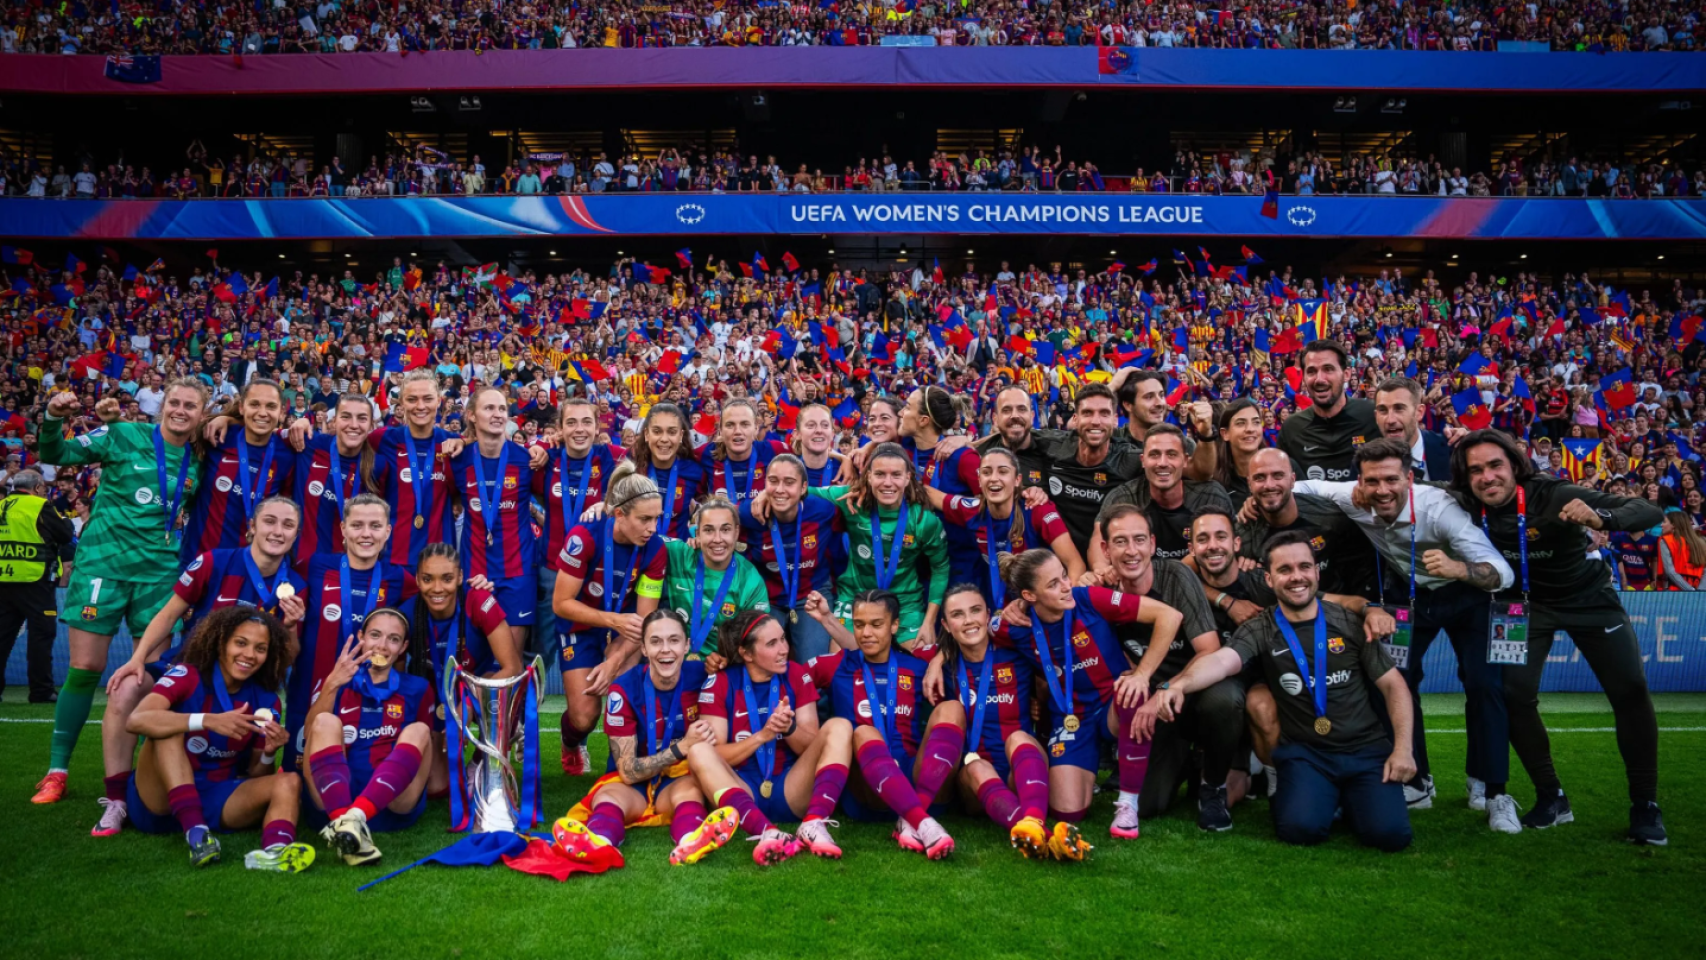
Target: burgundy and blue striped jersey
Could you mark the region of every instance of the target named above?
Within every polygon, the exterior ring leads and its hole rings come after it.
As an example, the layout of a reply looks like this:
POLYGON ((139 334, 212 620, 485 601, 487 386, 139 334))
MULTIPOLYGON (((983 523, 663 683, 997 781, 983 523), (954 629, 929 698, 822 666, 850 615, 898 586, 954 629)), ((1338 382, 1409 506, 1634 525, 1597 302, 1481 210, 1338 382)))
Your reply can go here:
POLYGON ((249 444, 243 429, 233 428, 227 432, 224 442, 206 459, 193 501, 189 508, 180 553, 180 562, 187 566, 196 556, 213 549, 245 546, 248 541, 248 527, 253 507, 268 497, 288 491, 295 455, 283 437, 275 434, 266 445, 249 444))

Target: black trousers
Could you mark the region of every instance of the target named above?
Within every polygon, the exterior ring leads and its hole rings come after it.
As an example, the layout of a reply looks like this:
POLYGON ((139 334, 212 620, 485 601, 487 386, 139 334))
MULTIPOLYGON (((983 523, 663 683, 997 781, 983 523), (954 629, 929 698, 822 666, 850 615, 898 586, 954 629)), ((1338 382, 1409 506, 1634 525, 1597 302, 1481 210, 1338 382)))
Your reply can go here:
POLYGON ((1496 785, 1508 782, 1510 733, 1502 666, 1487 663, 1491 605, 1490 595, 1465 583, 1453 582, 1431 590, 1419 590, 1413 612, 1414 628, 1408 668, 1402 671, 1413 698, 1413 752, 1420 778, 1431 774, 1419 691, 1424 678, 1422 660, 1437 634, 1443 629, 1456 654, 1460 678, 1465 689, 1468 735, 1467 774, 1496 785))
MULTIPOLYGON (((1139 800, 1139 815, 1146 819, 1164 814, 1175 800, 1189 770, 1192 743, 1203 749, 1202 782, 1215 786, 1224 784, 1245 730, 1245 689, 1236 677, 1222 680, 1200 691, 1187 695, 1185 704, 1175 721, 1157 724, 1151 749, 1150 762, 1139 800)), ((1187 791, 1187 799, 1195 793, 1193 789, 1187 791)))
POLYGON ((52 671, 52 651, 57 635, 57 602, 54 580, 45 579, 37 582, 25 584, 9 583, 0 584, 0 692, 4 691, 4 666, 9 658, 21 629, 27 624, 26 658, 29 695, 32 699, 44 699, 56 692, 52 671))
POLYGON ((1537 612, 1530 624, 1528 662, 1523 666, 1504 666, 1504 684, 1510 712, 1510 740, 1538 793, 1557 792, 1561 785, 1551 757, 1549 736, 1538 708, 1540 681, 1557 631, 1566 631, 1604 689, 1613 711, 1618 746, 1624 762, 1631 802, 1656 801, 1658 770, 1658 733, 1654 708, 1647 685, 1639 642, 1628 616, 1609 589, 1601 602, 1568 606, 1568 627, 1549 622, 1555 617, 1537 612))

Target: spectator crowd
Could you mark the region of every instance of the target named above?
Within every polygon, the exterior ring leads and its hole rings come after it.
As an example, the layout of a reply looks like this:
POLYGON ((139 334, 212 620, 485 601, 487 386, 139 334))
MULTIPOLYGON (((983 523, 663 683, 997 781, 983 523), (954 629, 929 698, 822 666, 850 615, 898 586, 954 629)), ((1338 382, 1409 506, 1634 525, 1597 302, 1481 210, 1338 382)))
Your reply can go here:
MULTIPOLYGON (((431 365, 448 380, 452 430, 473 385, 498 384, 509 392, 521 432, 540 431, 555 401, 571 391, 593 397, 609 441, 627 445, 650 405, 667 399, 691 411, 701 440, 711 435, 722 403, 754 397, 781 431, 806 402, 824 402, 836 413, 844 449, 856 444, 872 401, 934 382, 965 398, 964 425, 979 435, 990 430, 993 397, 1006 384, 1024 385, 1039 399, 1039 417, 1063 425, 1076 389, 1133 365, 1159 369, 1170 379, 1169 401, 1255 399, 1271 442, 1284 420, 1308 402, 1296 370, 1300 317, 1351 352, 1350 393, 1365 396, 1387 376, 1408 375, 1425 384, 1428 428, 1492 425, 1529 440, 1537 465, 1599 487, 1682 503, 1698 524, 1706 521, 1697 451, 1706 440, 1706 335, 1700 323, 1705 292, 1681 281, 1634 294, 1577 274, 1497 276, 1477 270, 1449 283, 1431 271, 1317 278, 1289 268, 1238 272, 1193 259, 1178 268, 1063 269, 1057 264, 945 273, 849 270, 795 259, 645 264, 620 259, 605 271, 548 272, 394 262, 384 271, 268 275, 211 264, 182 273, 92 257, 49 267, 30 252, 8 247, 3 275, 6 340, 0 350, 0 425, 12 472, 35 463, 35 424, 48 394, 71 388, 91 410, 99 398, 118 396, 128 418, 149 419, 159 411, 162 384, 186 373, 203 378, 224 399, 256 375, 280 380, 292 415, 323 419, 349 391, 368 396, 385 414, 404 369, 431 365)), ((58 476, 66 512, 85 514, 96 475, 58 476)))
POLYGON ((665 2, 511 3, 459 0, 402 5, 378 0, 248 3, 26 0, 8 5, 0 21, 0 52, 49 53, 222 55, 457 50, 727 46, 872 45, 898 35, 938 46, 1107 46, 1272 49, 1394 49, 1425 51, 1492 51, 1502 42, 1540 43, 1558 51, 1694 51, 1702 7, 1700 0, 1665 3, 1614 0, 1511 4, 1486 2, 1358 3, 1294 0, 1136 3, 1044 2, 1037 0, 827 0, 787 3, 770 0, 669 0, 665 2))

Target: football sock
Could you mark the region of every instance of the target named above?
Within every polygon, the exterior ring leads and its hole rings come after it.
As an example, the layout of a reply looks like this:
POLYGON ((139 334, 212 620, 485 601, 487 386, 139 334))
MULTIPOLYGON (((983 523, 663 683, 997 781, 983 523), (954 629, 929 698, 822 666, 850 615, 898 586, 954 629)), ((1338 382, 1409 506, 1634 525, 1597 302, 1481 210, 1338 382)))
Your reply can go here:
POLYGON ((1049 818, 1055 820, 1074 824, 1082 822, 1086 818, 1087 810, 1067 811, 1061 811, 1056 809, 1050 808, 1049 813, 1049 818))
POLYGON ((281 845, 287 845, 293 843, 295 839, 295 826, 290 820, 278 819, 266 823, 263 829, 262 842, 263 849, 281 845))
POLYGON ((105 777, 104 782, 105 797, 110 801, 125 801, 127 794, 128 782, 133 772, 127 770, 122 773, 105 777))
POLYGON ((767 830, 773 828, 773 824, 757 807, 750 796, 743 788, 731 787, 724 790, 715 800, 718 805, 732 807, 738 814, 740 824, 744 832, 753 837, 759 836, 767 830))
POLYGON ((884 803, 916 830, 928 815, 911 784, 906 778, 882 741, 874 739, 867 742, 856 751, 857 761, 865 782, 870 785, 884 803))
POLYGON ((562 742, 565 748, 571 749, 577 749, 583 744, 587 731, 580 730, 573 724, 569 710, 565 710, 561 717, 560 724, 560 733, 562 742))
POLYGON ((56 701, 50 751, 50 770, 66 771, 83 726, 87 723, 101 672, 71 667, 56 701))
POLYGON ((614 803, 602 802, 596 804, 586 825, 588 831, 601 837, 614 845, 620 845, 625 837, 625 816, 621 807, 614 803))
POLYGON ((186 834, 195 827, 205 825, 198 791, 193 784, 184 784, 170 789, 168 793, 168 803, 172 814, 177 820, 186 834))
POLYGON ((965 748, 966 740, 965 732, 952 723, 940 723, 931 727, 921 748, 924 758, 917 779, 916 790, 921 804, 927 808, 933 803, 942 785, 952 773, 965 748))
POLYGON ((849 775, 848 766, 841 764, 828 764, 816 772, 812 788, 812 794, 804 820, 807 821, 828 818, 832 813, 845 787, 849 775))
POLYGON ((984 809, 992 821, 1010 828, 1023 818, 1020 801, 997 777, 992 777, 978 786, 977 796, 984 809))
POLYGON ((412 782, 419 769, 422 759, 419 750, 409 743, 399 742, 391 752, 374 770, 363 790, 354 803, 371 821, 381 810, 386 809, 412 782))
POLYGON ((319 792, 326 814, 332 818, 340 816, 351 806, 350 785, 351 776, 342 745, 325 748, 309 757, 309 766, 314 785, 319 792))
POLYGON ((1041 819, 1048 813, 1048 763, 1040 748, 1028 742, 1020 745, 1012 755, 1013 780, 1023 816, 1041 819))
POLYGON ((696 801, 687 801, 677 804, 673 812, 670 825, 670 830, 673 842, 679 844, 683 838, 694 831, 703 823, 706 813, 704 806, 696 801))
POLYGON ((1137 709, 1116 706, 1117 720, 1117 764, 1119 788, 1122 793, 1140 794, 1146 778, 1150 755, 1151 741, 1138 742, 1131 736, 1131 725, 1137 709))

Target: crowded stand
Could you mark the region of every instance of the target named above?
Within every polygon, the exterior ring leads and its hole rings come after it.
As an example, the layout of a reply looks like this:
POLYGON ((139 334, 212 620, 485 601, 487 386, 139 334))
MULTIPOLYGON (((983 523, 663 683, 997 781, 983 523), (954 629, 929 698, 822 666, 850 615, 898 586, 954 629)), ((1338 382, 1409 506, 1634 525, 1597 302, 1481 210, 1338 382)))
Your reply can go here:
POLYGON ((1096 164, 1033 145, 1018 150, 937 152, 918 162, 878 153, 831 170, 725 148, 668 147, 653 155, 530 153, 509 164, 485 163, 478 153, 461 159, 423 145, 408 154, 371 155, 365 168, 351 169, 338 156, 327 160, 295 154, 220 157, 195 139, 179 158, 163 159, 161 169, 129 161, 101 164, 93 155, 53 166, 0 151, 0 196, 73 199, 314 198, 589 194, 643 192, 773 193, 891 192, 1174 193, 1193 195, 1318 195, 1649 199, 1706 196, 1706 167, 1685 159, 1657 159, 1636 163, 1618 158, 1538 155, 1502 157, 1492 176, 1408 153, 1349 154, 1338 163, 1314 150, 1291 155, 1179 151, 1166 169, 1105 172, 1096 164))
POLYGON ((1695 50, 1702 8, 1699 3, 1424 4, 1299 2, 1292 0, 1215 4, 1006 3, 986 0, 941 5, 928 0, 817 3, 709 2, 562 4, 433 3, 418 7, 364 0, 257 5, 43 2, 9 4, 0 32, 0 53, 227 55, 365 52, 407 54, 430 51, 741 46, 869 46, 897 37, 937 46, 1112 46, 1173 48, 1493 51, 1508 43, 1539 44, 1550 50, 1604 53, 1695 50))
POLYGON ((1422 655, 1442 629, 1457 652, 1471 704, 1466 803, 1496 833, 1555 827, 1574 818, 1536 703, 1553 635, 1569 632, 1611 700, 1629 787, 1629 840, 1665 843, 1657 799, 1657 731, 1634 630, 1613 589, 1698 590, 1706 563, 1700 456, 1706 397, 1702 291, 1682 281, 1635 291, 1579 274, 1380 272, 1319 278, 1268 264, 1249 246, 1096 269, 1033 264, 875 272, 758 254, 729 262, 678 251, 669 266, 623 258, 598 271, 415 263, 277 276, 211 259, 189 271, 127 264, 112 248, 53 259, 10 245, 0 252, 8 317, 0 404, 13 486, 42 481, 81 539, 64 602, 73 650, 37 803, 92 796, 67 771, 117 631, 141 638, 105 687, 103 809, 92 833, 182 832, 197 867, 221 857, 211 824, 265 824, 250 868, 295 872, 314 860, 295 830, 313 825, 351 866, 381 859, 372 834, 411 826, 449 777, 434 697, 451 662, 501 678, 538 653, 555 663, 569 700, 559 729, 564 774, 592 774, 586 741, 603 720, 610 768, 553 832, 572 857, 614 860, 628 827, 670 826, 673 863, 692 864, 744 832, 758 864, 841 854, 832 816, 893 822, 900 847, 940 860, 955 847, 937 812, 953 800, 993 821, 1025 858, 1082 861, 1093 846, 1085 818, 1105 751, 1113 753, 1117 792, 1109 842, 1136 841, 1141 821, 1190 804, 1203 831, 1233 830, 1233 809, 1266 796, 1282 842, 1322 843, 1342 794, 1356 839, 1386 852, 1412 843, 1410 818, 1439 798, 1418 702, 1422 655), (1535 605, 1525 657, 1501 666, 1487 597, 1535 605), (1511 747, 1535 791, 1526 814, 1512 796, 1511 747), (1315 636, 1313 687, 1284 671, 1307 660, 1296 634, 1315 636), (188 766, 159 756, 185 735, 202 744, 188 766), (1409 503, 1408 541, 1390 533, 1409 503), (225 710, 234 695, 268 713, 225 710), (330 714, 361 711, 357 733, 330 714), (1560 603, 1592 621, 1558 622, 1560 603))

